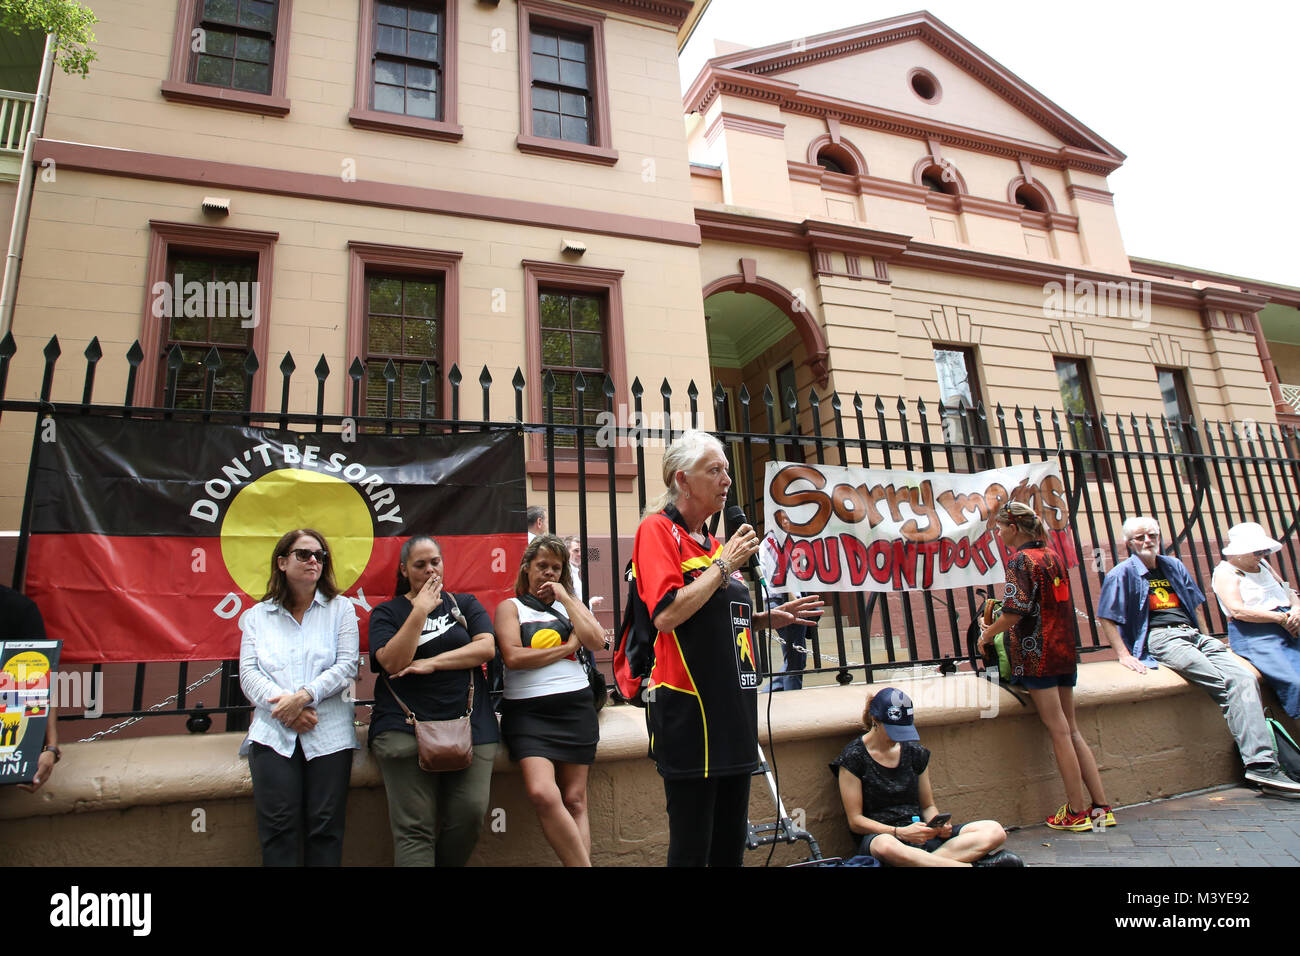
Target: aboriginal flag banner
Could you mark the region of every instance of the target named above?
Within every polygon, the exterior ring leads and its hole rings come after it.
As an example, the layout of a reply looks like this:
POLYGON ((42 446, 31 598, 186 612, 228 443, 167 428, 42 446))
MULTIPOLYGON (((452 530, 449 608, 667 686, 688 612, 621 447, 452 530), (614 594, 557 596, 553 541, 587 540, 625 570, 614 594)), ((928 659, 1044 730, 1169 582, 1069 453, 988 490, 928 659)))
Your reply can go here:
POLYGON ((989 519, 1009 500, 1030 505, 1042 518, 1047 534, 1045 544, 1056 550, 1068 568, 1078 564, 1069 528, 1070 511, 1058 463, 1047 461, 966 474, 879 470, 816 464, 766 463, 765 523, 776 536, 778 561, 771 585, 785 587, 792 581, 798 591, 899 591, 937 588, 946 589, 1003 582, 1008 554, 989 527, 989 519))
POLYGON ((490 611, 512 593, 519 559, 526 542, 523 440, 515 431, 432 436, 387 436, 302 433, 235 426, 68 416, 56 418, 53 438, 39 447, 25 589, 41 609, 49 633, 62 638, 65 662, 219 660, 239 656, 239 617, 266 593, 274 545, 287 530, 312 527, 326 537, 337 586, 357 607, 364 650, 370 609, 394 596, 400 546, 412 533, 436 536, 444 553, 447 591, 474 593, 490 611))

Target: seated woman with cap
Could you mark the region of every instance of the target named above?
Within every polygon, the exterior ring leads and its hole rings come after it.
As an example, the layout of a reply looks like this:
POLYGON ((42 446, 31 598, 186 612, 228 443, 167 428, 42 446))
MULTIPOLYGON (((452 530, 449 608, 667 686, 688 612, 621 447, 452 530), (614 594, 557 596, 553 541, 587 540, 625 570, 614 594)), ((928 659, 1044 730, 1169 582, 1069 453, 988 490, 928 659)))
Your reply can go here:
POLYGON ((1220 606, 1228 617, 1229 644, 1234 653, 1252 663, 1269 682, 1289 716, 1300 719, 1300 648, 1296 637, 1300 632, 1300 597, 1282 581, 1266 560, 1268 555, 1281 550, 1282 545, 1268 535, 1259 523, 1247 522, 1229 528, 1229 541, 1222 551, 1224 559, 1215 569, 1212 581, 1220 606))
POLYGON ((889 866, 1024 866, 1022 859, 1008 851, 999 851, 1007 836, 1001 825, 990 819, 955 825, 936 808, 928 771, 930 752, 920 744, 914 724, 912 700, 900 690, 888 686, 871 697, 862 717, 867 732, 849 743, 830 767, 837 780, 849 827, 855 838, 860 838, 858 854, 869 855, 889 866))

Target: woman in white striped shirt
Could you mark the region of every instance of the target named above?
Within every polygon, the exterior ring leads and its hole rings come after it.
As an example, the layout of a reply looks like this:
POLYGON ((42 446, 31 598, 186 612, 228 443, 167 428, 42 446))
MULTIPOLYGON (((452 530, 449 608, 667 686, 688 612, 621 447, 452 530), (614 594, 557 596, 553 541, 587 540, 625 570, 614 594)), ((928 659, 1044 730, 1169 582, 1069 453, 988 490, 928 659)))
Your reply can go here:
POLYGON ((354 707, 344 693, 357 672, 359 642, 355 611, 350 600, 337 592, 328 546, 320 532, 301 528, 285 534, 274 548, 266 596, 243 616, 239 683, 255 710, 243 751, 248 753, 264 866, 338 866, 341 862, 345 817, 353 750, 358 746, 353 725, 354 707))

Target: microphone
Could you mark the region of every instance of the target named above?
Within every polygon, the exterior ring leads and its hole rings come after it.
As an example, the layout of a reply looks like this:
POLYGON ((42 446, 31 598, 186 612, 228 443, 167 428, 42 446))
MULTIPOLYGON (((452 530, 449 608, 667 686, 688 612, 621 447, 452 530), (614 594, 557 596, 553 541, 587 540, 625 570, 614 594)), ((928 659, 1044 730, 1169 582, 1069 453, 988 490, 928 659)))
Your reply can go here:
MULTIPOLYGON (((757 584, 755 610, 762 611, 770 606, 770 600, 767 583, 764 579, 757 561, 757 554, 752 554, 749 559, 746 568, 752 578, 757 584)), ((743 525, 748 523, 742 508, 737 505, 732 505, 725 508, 724 519, 725 534, 728 540, 743 525)), ((768 665, 768 679, 771 679, 771 661, 769 656, 768 665)))
MULTIPOLYGON (((725 508, 724 519, 725 534, 728 541, 740 527, 748 522, 743 509, 736 505, 732 505, 725 508)), ((762 581, 762 576, 758 564, 756 553, 749 557, 746 567, 753 579, 762 581)))

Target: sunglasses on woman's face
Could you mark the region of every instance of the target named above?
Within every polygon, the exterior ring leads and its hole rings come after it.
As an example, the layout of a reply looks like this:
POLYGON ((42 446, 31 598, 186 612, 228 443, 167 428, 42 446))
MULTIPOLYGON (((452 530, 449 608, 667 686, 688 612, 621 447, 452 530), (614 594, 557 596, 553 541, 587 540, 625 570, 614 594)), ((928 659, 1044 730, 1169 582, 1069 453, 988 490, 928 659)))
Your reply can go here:
POLYGON ((304 564, 313 559, 318 563, 323 565, 329 553, 323 550, 311 550, 303 548, 290 549, 291 554, 304 564))

